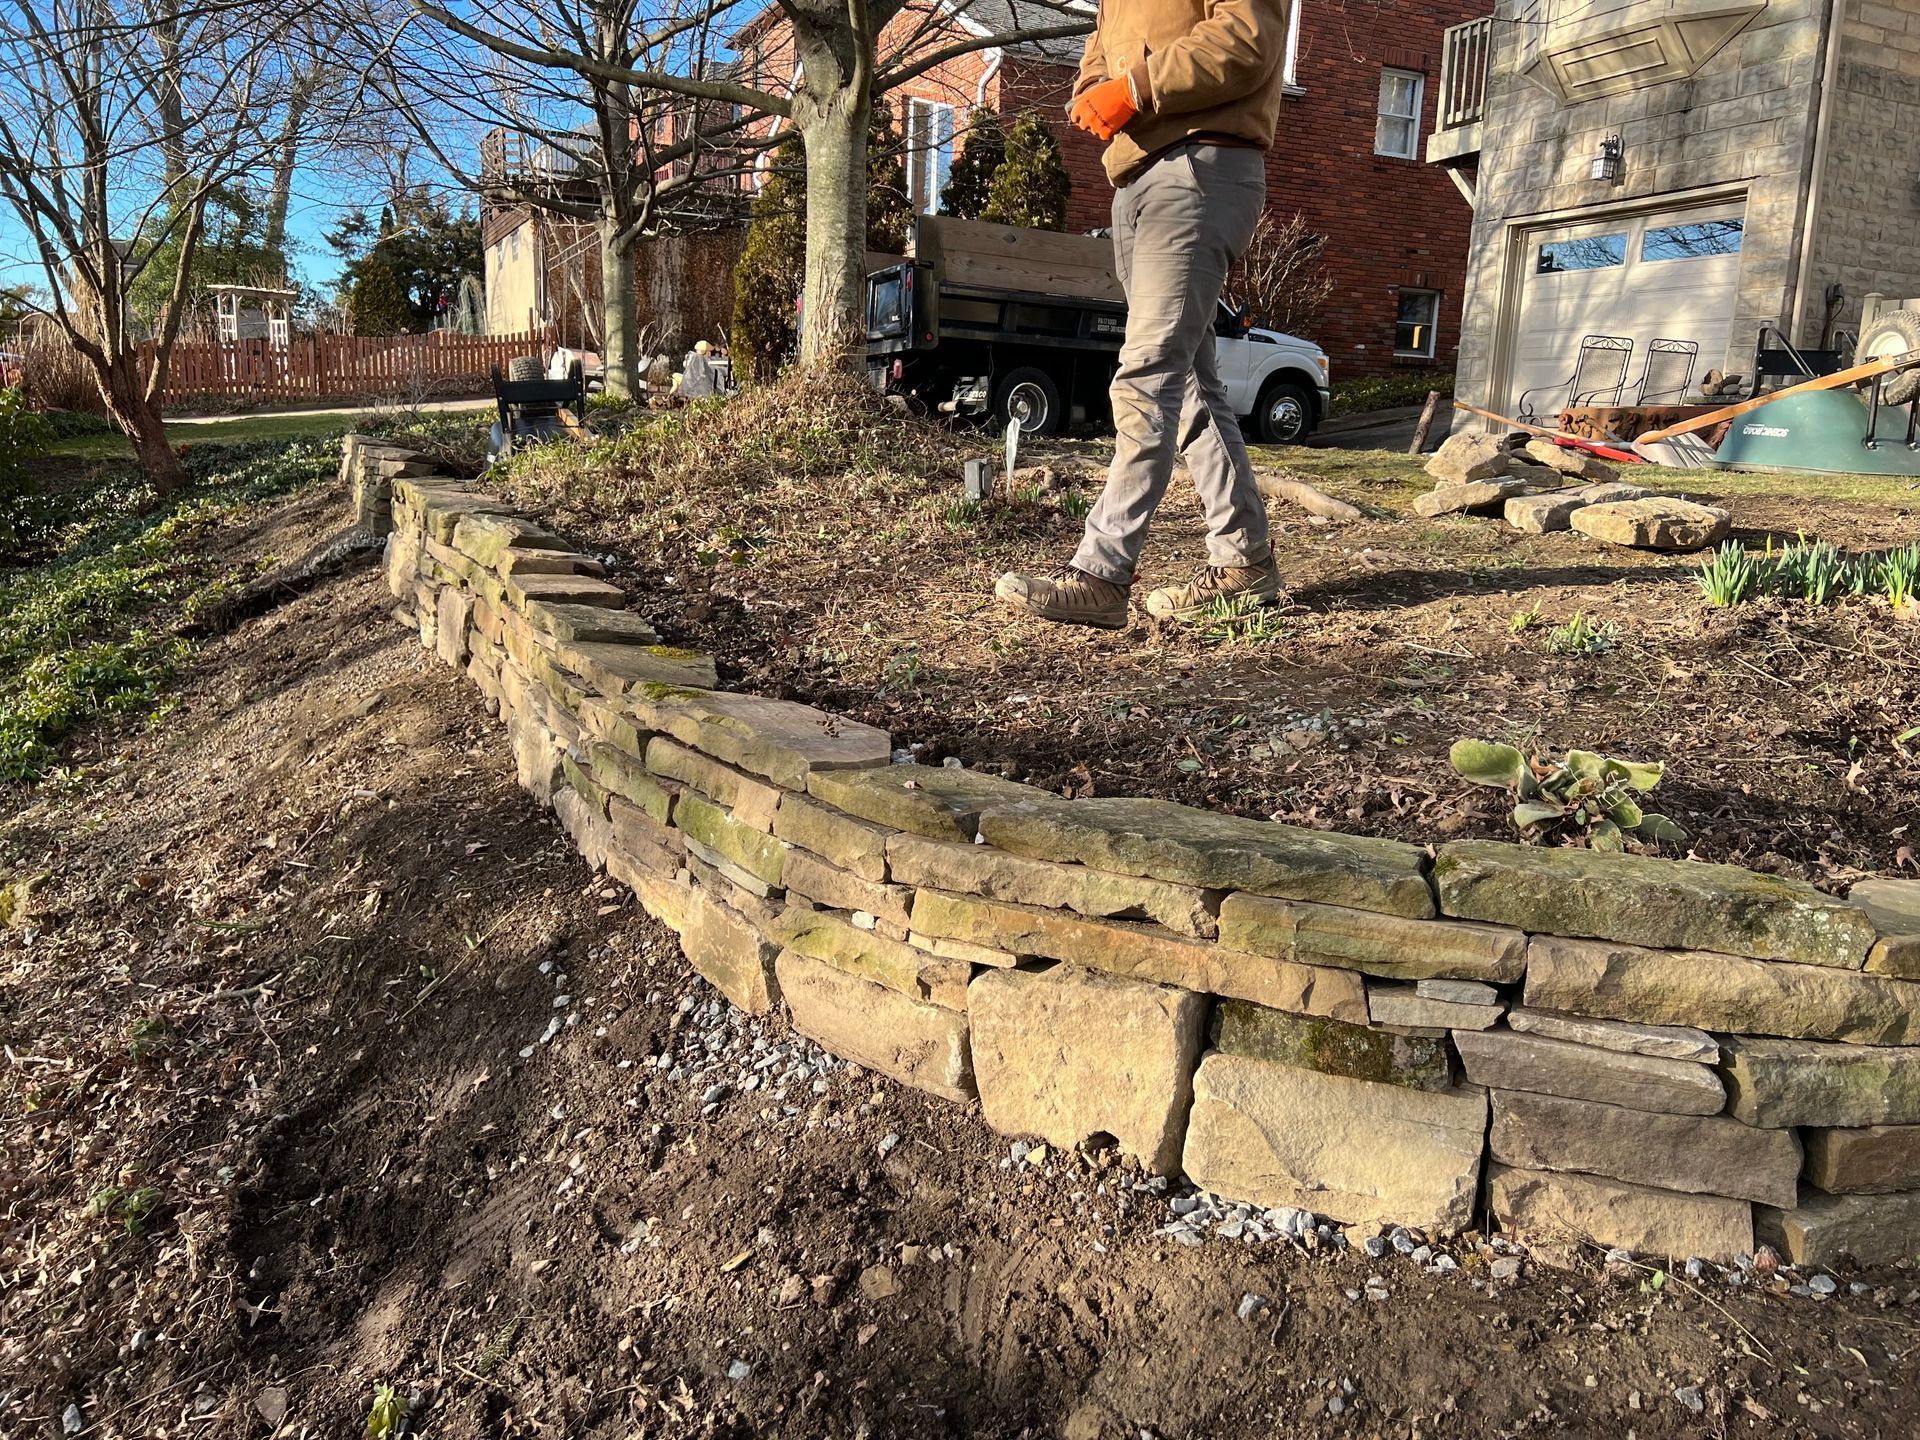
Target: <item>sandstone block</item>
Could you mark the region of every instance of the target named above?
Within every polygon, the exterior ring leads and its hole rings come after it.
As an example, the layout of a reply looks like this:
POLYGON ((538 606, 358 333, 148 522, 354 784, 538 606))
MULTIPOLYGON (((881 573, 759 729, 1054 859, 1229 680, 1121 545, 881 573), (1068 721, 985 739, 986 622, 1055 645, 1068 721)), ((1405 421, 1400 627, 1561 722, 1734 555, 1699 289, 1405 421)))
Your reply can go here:
POLYGON ((1588 505, 1609 503, 1646 498, 1650 493, 1645 487, 1623 482, 1601 482, 1580 487, 1572 493, 1588 505))
POLYGON ((1383 985, 1370 982, 1367 988, 1370 1019, 1374 1024, 1444 1030, 1484 1030, 1497 1023, 1506 1009, 1502 1004, 1468 1004, 1422 997, 1413 986, 1383 985))
POLYGON ((469 656, 469 640, 471 613, 471 603, 463 591, 450 588, 441 594, 436 611, 437 640, 436 651, 442 662, 457 668, 465 664, 469 656))
POLYGON ((577 793, 588 802, 594 813, 602 818, 606 817, 609 798, 608 792, 593 779, 590 770, 570 753, 564 753, 561 758, 562 771, 568 787, 577 793))
POLYGON ((987 845, 929 839, 916 834, 897 833, 888 841, 887 854, 894 878, 903 883, 1040 907, 1069 909, 1086 916, 1147 919, 1186 935, 1209 938, 1217 933, 1217 892, 1046 860, 1026 859, 987 845))
POLYGON ((1697 549, 1717 544, 1730 529, 1730 518, 1726 511, 1667 496, 1650 496, 1645 498, 1585 506, 1571 517, 1572 529, 1591 538, 1622 546, 1670 551, 1697 549))
POLYGON ((594 780, 604 791, 623 798, 663 826, 671 824, 673 807, 682 790, 679 784, 670 780, 663 781, 626 753, 608 744, 596 742, 589 747, 589 770, 594 780))
POLYGON ((996 968, 1015 968, 1019 963, 1019 957, 1009 952, 990 947, 928 934, 910 929, 907 939, 910 944, 944 958, 963 960, 972 965, 996 968))
POLYGON ((1333 1075, 1424 1090, 1451 1089, 1455 1070, 1444 1032, 1411 1033, 1283 1012, 1240 1000, 1226 999, 1216 1003, 1213 1025, 1213 1046, 1223 1053, 1286 1064, 1333 1075))
POLYGON ((646 768, 656 775, 692 788, 713 802, 728 809, 736 822, 753 829, 771 834, 783 793, 778 787, 660 736, 647 744, 646 768))
POLYGON ((634 688, 626 697, 630 713, 641 728, 673 737, 684 745, 794 791, 805 791, 810 775, 819 772, 888 764, 892 744, 886 732, 797 703, 715 691, 700 691, 648 684, 634 688))
POLYGON ((637 725, 632 717, 620 703, 594 694, 583 699, 578 711, 578 720, 583 731, 595 742, 599 742, 636 760, 641 760, 652 736, 637 725))
POLYGON ((1495 1091, 1491 1094, 1493 1119, 1489 1144, 1492 1157, 1509 1165, 1536 1170, 1577 1171, 1670 1190, 1791 1206, 1797 1196, 1802 1150, 1792 1131, 1755 1129, 1727 1116, 1674 1116, 1551 1095, 1514 1091, 1495 1091))
POLYGON ((1697 1063, 1716 1064, 1720 1058, 1719 1042, 1702 1030, 1689 1027, 1650 1025, 1597 1019, 1517 1006, 1508 1013, 1508 1025, 1512 1030, 1604 1049, 1697 1063))
POLYGON ((457 551, 426 537, 422 542, 421 573, 438 584, 449 586, 471 585, 485 573, 482 569, 457 551))
POLYGON ((1453 514, 1499 514, 1513 498, 1529 493, 1534 483, 1526 477, 1509 476, 1441 486, 1416 497, 1413 504, 1415 513, 1427 519, 1453 514))
POLYGON ((1082 918, 1061 911, 1030 908, 921 889, 913 906, 914 931, 1024 955, 1064 960, 1086 967, 1197 991, 1252 1000, 1275 1008, 1365 1023, 1366 1015, 1363 981, 1354 973, 1244 954, 1152 926, 1082 918))
POLYGON ((1862 909, 1821 893, 1806 883, 1723 865, 1575 849, 1527 846, 1487 841, 1462 841, 1442 845, 1433 873, 1445 914, 1512 925, 1531 932, 1622 941, 1665 948, 1692 949, 1859 969, 1876 934, 1862 909))
POLYGON ((1675 1259, 1697 1257, 1728 1264, 1754 1249, 1752 1209, 1748 1202, 1716 1196, 1692 1195, 1593 1176, 1511 1168, 1497 1164, 1490 1166, 1490 1212, 1497 1226, 1532 1240, 1586 1240, 1605 1247, 1622 1247, 1641 1255, 1659 1255, 1675 1259))
POLYGON ((783 867, 788 846, 753 826, 741 822, 729 811, 697 793, 683 794, 676 807, 675 824, 690 841, 696 841, 724 859, 770 886, 781 887, 783 867))
POLYGON ((1531 1007, 1713 1030, 1891 1045, 1920 1042, 1920 984, 1820 966, 1758 961, 1720 954, 1650 950, 1635 946, 1537 937, 1531 942, 1525 999, 1531 1007))
POLYGON ((1786 1211, 1764 1206, 1755 1213, 1758 1236, 1799 1266, 1827 1266, 1849 1261, 1864 1265, 1886 1265, 1914 1259, 1920 1252, 1920 1191, 1877 1195, 1827 1195, 1805 1190, 1798 1207, 1786 1211))
POLYGON ((1503 517, 1512 528, 1526 533, 1543 534, 1569 530, 1572 514, 1586 503, 1573 494, 1555 492, 1547 494, 1523 494, 1506 499, 1502 511, 1503 517))
POLYGON ((1540 1036, 1501 1030, 1455 1033, 1454 1041, 1471 1082, 1491 1088, 1532 1091, 1674 1115, 1712 1115, 1724 1109, 1727 1093, 1718 1075, 1708 1066, 1595 1048, 1540 1036))
POLYGON ((484 567, 494 570, 508 551, 515 549, 571 550, 560 538, 532 521, 508 514, 470 513, 461 516, 455 523, 449 539, 452 547, 484 567))
POLYGON ((1479 1091, 1432 1092, 1372 1083, 1241 1056, 1213 1053, 1202 1060, 1197 1073, 1182 1166, 1195 1183, 1229 1198, 1265 1205, 1299 1207, 1349 1223, 1395 1222, 1446 1234, 1472 1224, 1487 1112, 1487 1098, 1479 1091))
MULTIPOLYGON (((771 939, 782 916, 792 904, 780 890, 767 886, 752 875, 729 864, 693 842, 689 842, 684 864, 686 873, 700 891, 711 896, 745 919, 762 935, 771 939)), ((803 904, 797 907, 804 911, 808 908, 803 904)))
POLYGON ((1505 474, 1512 458, 1499 439, 1489 436, 1458 434, 1449 437, 1426 463, 1425 469, 1439 484, 1456 486, 1505 474))
POLYGON ((1344 907, 1292 902, 1234 892, 1226 897, 1220 908, 1221 943, 1235 949, 1395 978, 1416 980, 1443 976, 1498 982, 1518 981, 1524 973, 1527 937, 1519 930, 1486 925, 1411 919, 1344 907))
POLYGON ((602 608, 622 612, 627 601, 624 592, 616 585, 586 575, 540 575, 515 572, 505 582, 506 595, 512 607, 526 614, 529 602, 538 601, 546 604, 602 608))
POLYGON ((1724 1065, 1722 1069, 1730 1099, 1729 1112, 1749 1124, 1770 1128, 1801 1126, 1852 1128, 1877 1125, 1920 1125, 1920 1048, 1834 1044, 1808 1040, 1723 1036, 1724 1065))
POLYGON ((1419 979, 1412 988, 1420 998, 1463 1005, 1492 1006, 1502 1003, 1499 992, 1494 986, 1477 981, 1442 978, 1419 979))
POLYGON ((595 810, 592 801, 566 784, 552 790, 552 805, 559 820, 584 860, 595 870, 604 869, 612 840, 612 830, 606 818, 595 810))
POLYGON ((1208 889, 1233 890, 1338 905, 1413 918, 1428 918, 1436 912, 1425 875, 1425 853, 1404 843, 1230 817, 1161 800, 1116 798, 994 805, 980 815, 980 832, 991 845, 1028 858, 1083 863, 1093 868, 1208 889))
POLYGON ((1920 979, 1920 880, 1872 878, 1854 883, 1847 898, 1865 909, 1881 934, 1870 953, 1865 968, 1872 973, 1909 979, 1920 979))
POLYGON ((612 850, 658 873, 671 876, 681 868, 686 854, 685 836, 679 830, 661 822, 650 813, 618 795, 610 795, 608 802, 609 820, 612 827, 612 850))
POLYGON ((681 936, 682 949, 692 966, 739 1008, 755 1015, 768 1013, 781 996, 775 977, 776 949, 748 919, 698 888, 689 895, 681 936))
POLYGON ((909 925, 913 890, 906 886, 868 881, 804 850, 792 849, 786 853, 783 866, 783 883, 788 892, 831 909, 864 912, 903 930, 909 925))
POLYGON ((557 739, 553 731, 535 719, 515 713, 508 721, 508 734, 516 765, 516 778, 521 787, 543 804, 548 803, 560 776, 560 757, 565 747, 557 739))
POLYGON ((833 914, 789 907, 775 925, 772 936, 788 949, 921 1001, 953 1009, 966 1009, 971 967, 964 962, 944 959, 853 925, 833 914))
POLYGON ((882 1073, 902 1083, 963 1103, 975 1096, 966 1013, 919 1001, 789 949, 780 952, 775 971, 796 1028, 836 1055, 882 1073))
POLYGON ((659 636, 642 616, 621 609, 542 600, 529 600, 518 608, 533 625, 557 641, 580 643, 608 642, 641 645, 659 644, 659 636))
POLYGON ((1599 457, 1575 448, 1561 446, 1543 436, 1527 441, 1523 452, 1533 462, 1558 472, 1563 476, 1597 482, 1612 481, 1618 479, 1618 470, 1599 457))
POLYGON ((420 547, 418 538, 396 531, 388 536, 384 552, 384 573, 389 590, 397 600, 410 597, 420 558, 420 547))
POLYGON ((606 873, 631 889, 646 912, 677 933, 683 932, 695 890, 685 878, 674 872, 661 871, 637 863, 615 848, 607 856, 606 873))
POLYGON ((638 645, 609 642, 553 641, 557 660, 583 677, 603 694, 617 699, 644 683, 699 689, 712 689, 719 683, 713 658, 698 651, 662 645, 638 645))
POLYGON ((1206 1008, 1205 998, 1183 990, 1116 978, 1064 965, 1045 972, 991 971, 973 981, 968 993, 973 1060, 984 1119, 1000 1134, 1035 1135, 1064 1150, 1102 1133, 1158 1174, 1178 1169, 1206 1008))
MULTIPOLYGON (((1837 1129, 1810 1128, 1803 1133, 1806 1154, 1805 1179, 1816 1188, 1827 1193, 1884 1193, 1920 1190, 1920 1125, 1878 1125, 1865 1127, 1837 1129)), ((1791 1201, 1779 1202, 1790 1207, 1791 1201)))
POLYGON ((887 842, 894 831, 844 814, 831 806, 815 802, 793 791, 783 792, 772 830, 778 838, 814 853, 869 882, 882 882, 888 880, 887 842))
POLYGON ((976 832, 979 813, 990 804, 1016 802, 1045 795, 1034 788, 985 773, 953 768, 883 763, 871 769, 827 772, 810 778, 807 791, 817 799, 840 810, 879 825, 937 839, 971 842, 976 832))

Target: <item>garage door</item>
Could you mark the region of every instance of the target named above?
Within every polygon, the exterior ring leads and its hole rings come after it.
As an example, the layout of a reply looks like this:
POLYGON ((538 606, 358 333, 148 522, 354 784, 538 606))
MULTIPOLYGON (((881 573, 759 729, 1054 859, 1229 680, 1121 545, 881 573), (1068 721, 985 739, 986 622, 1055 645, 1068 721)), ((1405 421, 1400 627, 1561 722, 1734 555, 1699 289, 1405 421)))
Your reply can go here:
MULTIPOLYGON (((1566 402, 1566 383, 1574 375, 1581 337, 1592 334, 1630 338, 1634 342, 1622 402, 1634 402, 1652 340, 1696 341, 1700 357, 1693 378, 1722 362, 1728 344, 1739 274, 1744 205, 1737 203, 1528 232, 1520 259, 1529 269, 1524 279, 1513 347, 1514 364, 1510 414, 1519 414, 1523 393, 1544 386, 1528 403, 1535 413, 1551 415, 1566 402)), ((1671 403, 1678 395, 1649 395, 1648 399, 1671 403)))

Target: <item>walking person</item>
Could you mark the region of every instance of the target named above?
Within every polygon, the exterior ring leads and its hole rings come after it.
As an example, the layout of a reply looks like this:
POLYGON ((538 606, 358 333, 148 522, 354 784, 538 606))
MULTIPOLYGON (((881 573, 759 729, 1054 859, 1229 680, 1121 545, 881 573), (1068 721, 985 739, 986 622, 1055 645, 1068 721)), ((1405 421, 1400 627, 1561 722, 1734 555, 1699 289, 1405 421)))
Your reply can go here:
POLYGON ((1112 230, 1117 272, 1129 302, 1126 336, 1109 394, 1118 438, 1106 484, 1071 563, 1049 576, 1008 573, 997 582, 995 596, 1041 619, 1121 630, 1128 624, 1128 601, 1149 524, 1166 491, 1177 458, 1185 460, 1206 516, 1208 563, 1188 584, 1154 590, 1146 601, 1149 615, 1191 620, 1216 599, 1247 597, 1270 604, 1281 594, 1263 499, 1256 488, 1245 443, 1216 368, 1212 334, 1227 269, 1245 252, 1265 201, 1265 152, 1272 146, 1283 89, 1288 0, 1101 0, 1095 32, 1087 40, 1070 112, 1072 123, 1108 144, 1103 164, 1114 185, 1112 230))

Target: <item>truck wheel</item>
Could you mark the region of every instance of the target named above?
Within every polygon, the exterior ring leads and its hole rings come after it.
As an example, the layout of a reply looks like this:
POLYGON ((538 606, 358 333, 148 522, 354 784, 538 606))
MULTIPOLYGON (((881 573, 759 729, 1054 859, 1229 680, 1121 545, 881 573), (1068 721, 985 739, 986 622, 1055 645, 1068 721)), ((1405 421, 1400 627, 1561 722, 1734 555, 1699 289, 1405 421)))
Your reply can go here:
POLYGON ((1291 382, 1273 381, 1263 390, 1255 414, 1257 432, 1262 443, 1281 445, 1297 443, 1311 428, 1313 413, 1312 401, 1304 388, 1291 382))
POLYGON ((1065 416, 1060 392, 1054 380, 1042 370, 1034 367, 1017 367, 1002 378, 996 392, 994 412, 1002 429, 1017 416, 1020 420, 1022 433, 1032 435, 1053 435, 1061 429, 1065 416))
MULTIPOLYGON (((1864 363, 1873 359, 1890 357, 1920 348, 1920 310, 1900 309, 1882 314, 1865 332, 1856 353, 1856 363, 1864 363)), ((1903 405, 1920 396, 1920 367, 1886 375, 1883 379, 1881 393, 1884 403, 1903 405)), ((1862 388, 1870 390, 1872 383, 1870 379, 1862 388)))

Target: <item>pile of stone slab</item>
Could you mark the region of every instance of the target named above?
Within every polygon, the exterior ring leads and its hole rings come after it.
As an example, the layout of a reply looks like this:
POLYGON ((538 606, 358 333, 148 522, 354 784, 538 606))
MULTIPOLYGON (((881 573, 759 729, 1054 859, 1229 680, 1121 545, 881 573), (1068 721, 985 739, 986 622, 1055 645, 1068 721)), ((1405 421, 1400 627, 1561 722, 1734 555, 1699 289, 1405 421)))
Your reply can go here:
POLYGON ((1920 1252, 1920 881, 1864 881, 1843 901, 1796 881, 1698 862, 1472 841, 1420 846, 1214 814, 1163 800, 1061 797, 987 773, 899 763, 887 733, 810 707, 719 690, 710 657, 665 646, 593 561, 493 497, 441 476, 392 475, 387 570, 398 617, 438 657, 465 670, 504 722, 523 786, 553 810, 581 852, 678 934, 687 961, 736 1005, 757 1015, 782 1008, 796 1028, 839 1056, 981 1112, 995 1130, 1064 1147, 1099 1142, 1237 1202, 1441 1234, 1479 1227, 1728 1262, 1768 1240, 1797 1262, 1898 1260, 1920 1252))
POLYGON ((1458 514, 1500 517, 1516 530, 1537 534, 1571 530, 1605 543, 1653 550, 1691 550, 1715 544, 1726 535, 1730 521, 1725 511, 1675 497, 1660 495, 1621 480, 1619 471, 1598 457, 1539 438, 1511 440, 1493 436, 1461 434, 1450 437, 1426 464, 1436 487, 1415 500, 1415 512, 1427 518, 1458 514))

